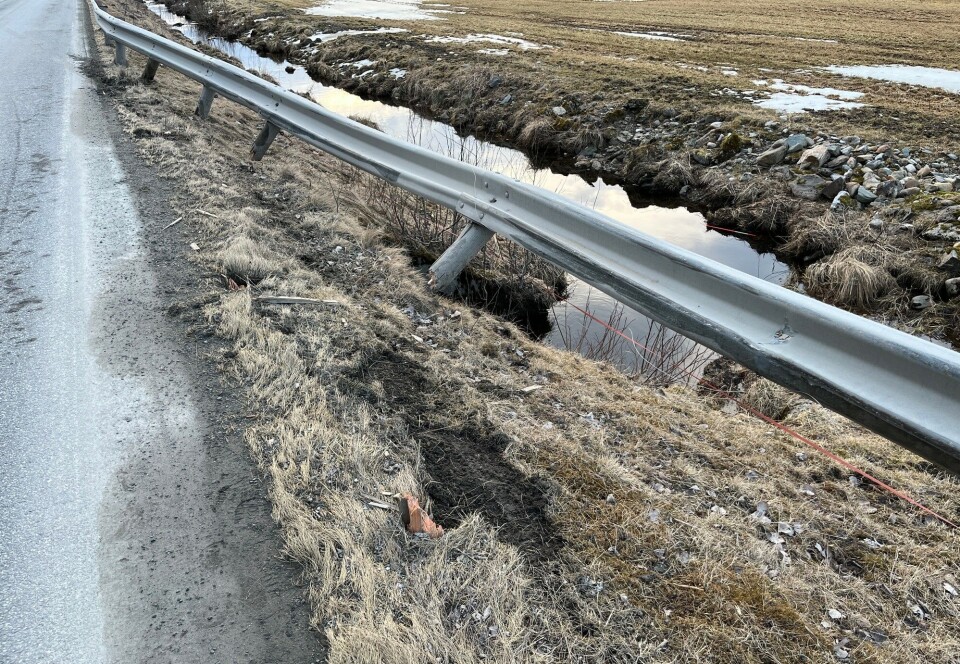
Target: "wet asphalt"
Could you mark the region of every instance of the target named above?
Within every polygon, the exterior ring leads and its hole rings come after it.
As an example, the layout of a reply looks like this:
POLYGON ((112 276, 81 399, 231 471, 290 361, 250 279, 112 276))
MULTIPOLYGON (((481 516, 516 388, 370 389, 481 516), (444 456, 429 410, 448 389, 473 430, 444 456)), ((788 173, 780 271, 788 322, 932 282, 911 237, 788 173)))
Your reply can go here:
POLYGON ((92 662, 315 662, 322 654, 321 642, 308 628, 308 612, 292 566, 279 561, 280 544, 261 485, 223 403, 226 392, 204 357, 204 342, 189 336, 184 325, 166 314, 172 300, 194 289, 182 239, 172 232, 158 240, 158 225, 171 220, 165 194, 120 135, 116 122, 82 66, 90 51, 90 20, 82 0, 0 0, 0 663, 92 662))

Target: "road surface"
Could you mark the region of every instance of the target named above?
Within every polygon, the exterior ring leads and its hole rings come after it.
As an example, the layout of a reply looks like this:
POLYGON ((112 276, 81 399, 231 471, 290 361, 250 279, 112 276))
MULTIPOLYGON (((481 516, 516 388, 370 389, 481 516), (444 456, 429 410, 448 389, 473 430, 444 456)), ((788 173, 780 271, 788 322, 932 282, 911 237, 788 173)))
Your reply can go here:
POLYGON ((263 493, 241 442, 227 432, 231 398, 200 357, 203 344, 186 336, 182 323, 163 315, 171 297, 191 288, 189 269, 183 266, 184 245, 170 232, 170 240, 156 241, 157 225, 170 220, 163 189, 120 139, 115 122, 81 65, 89 52, 89 19, 81 0, 0 0, 0 403, 0 662, 32 663, 47 662, 307 662, 317 660, 320 642, 307 628, 307 610, 291 568, 279 561, 279 543, 263 493))

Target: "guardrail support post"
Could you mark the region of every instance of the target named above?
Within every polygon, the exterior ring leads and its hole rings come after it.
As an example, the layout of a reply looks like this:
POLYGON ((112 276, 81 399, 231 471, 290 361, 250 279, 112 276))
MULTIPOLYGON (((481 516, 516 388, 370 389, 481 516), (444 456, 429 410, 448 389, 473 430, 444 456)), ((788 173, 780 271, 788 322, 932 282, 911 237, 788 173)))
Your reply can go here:
POLYGON ((119 66, 124 67, 128 64, 126 56, 126 48, 124 44, 117 42, 115 44, 115 54, 114 63, 119 66))
POLYGON ((449 248, 436 260, 429 270, 431 287, 435 290, 442 292, 449 292, 456 279, 473 257, 479 253, 494 233, 482 225, 475 223, 469 223, 465 229, 449 248))
POLYGON ((213 102, 216 96, 216 92, 211 88, 205 85, 204 86, 196 108, 195 114, 202 119, 207 119, 210 114, 213 102))
POLYGON ((160 64, 159 62, 151 58, 149 58, 142 74, 141 79, 145 82, 152 82, 154 79, 160 64))
POLYGON ((251 153, 251 158, 255 161, 260 161, 263 157, 274 140, 281 131, 272 123, 268 121, 255 140, 251 153))

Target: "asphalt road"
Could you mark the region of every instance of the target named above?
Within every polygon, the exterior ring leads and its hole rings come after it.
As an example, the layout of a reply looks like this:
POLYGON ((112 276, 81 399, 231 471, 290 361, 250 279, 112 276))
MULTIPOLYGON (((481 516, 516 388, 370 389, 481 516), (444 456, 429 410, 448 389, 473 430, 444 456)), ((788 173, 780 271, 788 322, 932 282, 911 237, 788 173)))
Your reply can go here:
POLYGON ((311 662, 321 654, 320 642, 307 628, 307 611, 292 568, 279 562, 279 543, 261 487, 240 440, 230 432, 229 395, 201 357, 200 341, 188 339, 184 324, 164 314, 172 299, 192 288, 190 269, 182 259, 186 246, 172 233, 157 241, 157 226, 170 220, 164 192, 119 136, 117 123, 80 67, 89 50, 89 20, 81 0, 0 0, 0 662, 34 663, 45 662, 311 662))

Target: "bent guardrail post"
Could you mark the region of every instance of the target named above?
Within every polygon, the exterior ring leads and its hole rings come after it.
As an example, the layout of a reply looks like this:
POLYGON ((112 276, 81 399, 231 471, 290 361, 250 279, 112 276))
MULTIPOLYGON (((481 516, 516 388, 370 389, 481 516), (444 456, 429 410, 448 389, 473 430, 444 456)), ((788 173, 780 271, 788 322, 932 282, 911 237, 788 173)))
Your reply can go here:
POLYGON ((459 275, 465 268, 472 258, 479 253, 494 234, 492 231, 477 223, 471 222, 464 229, 459 236, 451 245, 433 264, 429 270, 429 283, 431 287, 440 292, 449 293, 459 275))
POLYGON ((140 78, 145 82, 152 82, 154 79, 158 70, 160 63, 152 58, 148 58, 147 62, 140 78))
MULTIPOLYGON (((957 416, 960 411, 960 354, 735 270, 659 240, 552 193, 392 138, 320 107, 316 103, 218 59, 210 57, 118 19, 95 6, 97 24, 116 41, 204 85, 214 93, 257 112, 274 127, 391 184, 457 212, 503 239, 516 243, 626 305, 774 381, 852 419, 954 473, 960 474, 960 439, 957 416)), ((461 263, 474 242, 465 239, 437 270, 461 263)))
POLYGON ((279 128, 268 120, 256 138, 251 151, 251 158, 255 161, 260 161, 266 153, 272 143, 280 132, 279 128))
POLYGON ((216 96, 216 91, 211 87, 205 84, 203 87, 195 112, 197 116, 204 120, 208 119, 211 112, 213 102, 216 96))

